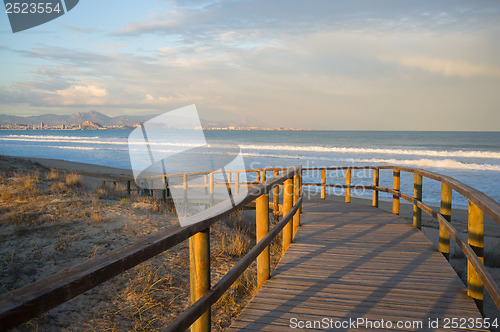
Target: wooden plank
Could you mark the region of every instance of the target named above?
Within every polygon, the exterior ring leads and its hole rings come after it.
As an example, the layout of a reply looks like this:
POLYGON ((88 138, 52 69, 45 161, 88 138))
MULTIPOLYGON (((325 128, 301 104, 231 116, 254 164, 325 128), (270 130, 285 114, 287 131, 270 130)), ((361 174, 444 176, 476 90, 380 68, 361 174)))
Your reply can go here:
MULTIPOLYGON (((405 306, 409 303, 408 298, 386 298, 384 294, 377 296, 368 295, 359 297, 354 296, 350 297, 322 296, 318 296, 305 294, 301 296, 290 294, 287 296, 269 292, 264 292, 259 297, 255 299, 254 303, 283 304, 289 306, 298 306, 305 303, 309 307, 331 308, 332 307, 349 307, 353 306, 370 308, 377 302, 379 307, 396 309, 400 310, 401 306, 405 306)), ((465 312, 475 315, 477 311, 471 308, 461 307, 454 308, 444 307, 433 307, 432 310, 433 313, 445 312, 461 314, 465 312)), ((411 299, 412 311, 421 312, 429 312, 429 305, 430 297, 417 301, 413 298, 411 299)))
POLYGON ((466 296, 466 288, 446 260, 423 234, 399 216, 368 207, 329 201, 318 200, 305 203, 303 217, 295 239, 272 275, 231 326, 230 331, 242 330, 281 331, 290 329, 290 318, 296 317, 305 320, 320 319, 324 317, 339 319, 369 317, 375 320, 428 320, 428 318, 481 317, 472 299, 466 296))
POLYGON ((415 296, 419 295, 424 296, 435 296, 437 295, 441 297, 446 296, 451 298, 455 298, 457 294, 443 293, 442 288, 434 289, 429 288, 423 289, 417 286, 413 287, 403 287, 388 289, 381 289, 377 286, 371 285, 347 282, 343 282, 342 284, 324 283, 318 283, 313 281, 297 283, 291 283, 285 279, 278 280, 274 279, 263 286, 263 289, 271 289, 275 288, 279 291, 285 292, 288 290, 292 292, 296 292, 303 289, 305 286, 310 291, 322 291, 322 293, 326 293, 341 294, 343 291, 349 294, 364 293, 376 294, 379 292, 386 294, 401 293, 407 296, 415 296), (354 285, 357 287, 350 287, 354 285))
MULTIPOLYGON (((302 317, 297 317, 297 315, 284 313, 284 314, 270 312, 268 317, 266 317, 266 321, 262 320, 261 317, 265 312, 257 310, 247 314, 240 315, 241 319, 226 331, 290 331, 290 318, 296 318, 301 319, 302 317)), ((416 331, 429 330, 424 328, 419 329, 418 327, 412 328, 406 328, 392 329, 377 329, 377 331, 416 331)), ((331 316, 327 318, 335 321, 347 320, 350 318, 357 319, 351 315, 351 317, 347 316, 331 316)), ((312 315, 307 317, 313 320, 320 320, 325 317, 314 315, 312 315)), ((370 315, 366 315, 364 318, 372 320, 379 320, 381 319, 370 315)), ((349 331, 358 331, 363 328, 361 327, 357 329, 345 329, 341 328, 336 330, 349 331)), ((445 329, 442 328, 438 329, 432 329, 432 331, 450 331, 450 329, 445 329)), ((475 331, 489 331, 485 329, 479 329, 475 331)), ((428 324, 428 320, 420 322, 428 324)), ((316 331, 319 329, 312 329, 311 330, 316 331)))
MULTIPOLYGON (((259 296, 265 297, 272 296, 278 298, 290 298, 306 300, 309 299, 312 301, 320 301, 324 298, 329 299, 341 299, 346 300, 361 299, 372 300, 370 298, 383 299, 392 303, 406 303, 408 297, 414 299, 416 304, 429 302, 429 300, 433 300, 441 294, 434 292, 427 294, 423 294, 412 292, 406 292, 402 289, 399 293, 394 291, 389 293, 381 291, 377 292, 371 292, 367 291, 363 292, 357 291, 356 292, 349 289, 332 289, 328 292, 323 290, 309 293, 294 289, 288 290, 273 288, 266 288, 259 296)), ((469 310, 471 306, 461 303, 457 303, 455 307, 469 310)), ((445 296, 450 300, 454 300, 456 296, 445 296)))

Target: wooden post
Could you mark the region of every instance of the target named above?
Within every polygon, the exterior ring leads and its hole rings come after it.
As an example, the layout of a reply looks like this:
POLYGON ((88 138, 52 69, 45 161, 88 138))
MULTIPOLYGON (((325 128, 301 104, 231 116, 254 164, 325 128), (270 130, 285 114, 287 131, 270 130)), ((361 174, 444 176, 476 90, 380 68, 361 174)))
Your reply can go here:
MULTIPOLYGON (((379 194, 378 190, 374 189, 373 191, 372 204, 373 207, 378 207, 379 199, 379 194)), ((379 185, 379 170, 377 169, 373 169, 373 186, 378 187, 379 185)))
MULTIPOLYGON (((297 173, 294 176, 293 185, 294 183, 293 194, 293 207, 299 199, 300 197, 300 189, 299 185, 300 181, 299 179, 301 174, 297 173)), ((292 238, 294 238, 297 231, 300 225, 300 214, 298 210, 297 210, 293 217, 293 233, 292 238)))
POLYGON ((230 171, 226 171, 228 183, 230 184, 232 179, 232 176, 230 171))
POLYGON ((235 172, 235 195, 238 195, 239 193, 239 189, 240 185, 239 176, 240 175, 239 172, 235 172))
MULTIPOLYGON (((393 189, 397 191, 401 190, 400 189, 400 171, 398 170, 394 170, 393 177, 393 189)), ((393 205, 392 210, 393 214, 398 214, 399 216, 400 208, 400 200, 399 196, 395 195, 393 195, 393 205)))
POLYGON ((266 180, 266 172, 267 171, 263 170, 261 171, 260 172, 260 182, 265 182, 266 180))
MULTIPOLYGON (((440 212, 448 222, 451 222, 452 194, 452 189, 448 186, 442 182, 441 187, 441 203, 440 212)), ((440 225, 439 232, 439 251, 449 260, 450 244, 450 236, 448 232, 440 225)))
MULTIPOLYGON (((278 185, 273 188, 273 208, 274 220, 277 221, 278 221, 279 217, 279 187, 278 185)), ((273 171, 273 176, 276 177, 279 175, 278 169, 273 171)))
MULTIPOLYGON (((480 261, 484 263, 484 212, 477 206, 473 202, 469 201, 468 220, 468 243, 478 257, 480 261)), ((467 273, 467 295, 475 299, 482 314, 483 290, 483 284, 481 280, 469 260, 468 262, 467 273)))
POLYGON ((321 171, 321 185, 322 183, 321 190, 321 199, 325 199, 326 187, 325 189, 326 177, 326 171, 327 170, 323 169, 321 171))
MULTIPOLYGON (((257 243, 265 236, 266 236, 269 230, 269 198, 267 194, 264 194, 256 199, 256 237, 257 243)), ((270 276, 270 264, 269 247, 266 247, 262 252, 257 258, 257 289, 259 289, 270 276)))
POLYGON ((167 189, 168 185, 167 184, 167 180, 166 176, 163 176, 162 181, 164 185, 165 190, 164 188, 162 191, 162 197, 164 202, 166 202, 167 198, 167 189))
MULTIPOLYGON (((351 189, 346 187, 345 192, 345 201, 346 203, 350 203, 351 201, 351 189)), ((346 185, 351 185, 351 169, 347 169, 346 172, 346 185)))
POLYGON ((256 182, 261 182, 260 177, 260 171, 256 171, 256 182))
MULTIPOLYGON (((210 245, 209 228, 208 228, 196 234, 189 238, 190 260, 190 279, 191 305, 195 302, 210 290, 210 245)), ((203 332, 210 331, 211 321, 210 316, 210 308, 191 326, 191 332, 203 332)))
POLYGON ((187 173, 184 173, 183 176, 183 187, 184 199, 185 203, 187 203, 188 195, 188 188, 187 177, 187 173))
MULTIPOLYGON (((422 201, 422 191, 423 179, 422 175, 418 174, 414 174, 414 199, 419 200, 417 201, 422 201)), ((419 229, 421 229, 422 217, 422 211, 415 203, 413 206, 413 227, 415 227, 419 229)))
POLYGON ((129 179, 127 182, 127 192, 128 196, 131 196, 131 182, 129 179))
MULTIPOLYGON (((283 196, 283 217, 292 209, 293 195, 293 178, 284 181, 283 196)), ((287 224, 283 229, 283 245, 282 250, 283 254, 285 253, 292 241, 293 235, 293 220, 290 220, 287 224)))
POLYGON ((208 194, 208 176, 206 173, 204 176, 204 184, 205 194, 208 194))
MULTIPOLYGON (((301 194, 302 196, 303 191, 302 184, 302 175, 303 177, 302 171, 302 167, 299 173, 299 198, 301 194)), ((301 204, 298 211, 301 215, 302 213, 302 204, 301 204)), ((299 225, 300 227, 300 222, 299 225)))
POLYGON ((215 174, 211 173, 209 175, 209 193, 210 195, 209 204, 213 204, 214 202, 214 175, 215 174))

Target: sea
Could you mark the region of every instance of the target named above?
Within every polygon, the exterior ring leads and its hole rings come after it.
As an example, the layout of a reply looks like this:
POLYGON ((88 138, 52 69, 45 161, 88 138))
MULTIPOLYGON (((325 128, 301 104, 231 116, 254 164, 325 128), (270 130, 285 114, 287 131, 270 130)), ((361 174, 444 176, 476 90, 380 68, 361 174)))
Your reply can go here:
MULTIPOLYGON (((450 176, 483 192, 500 203, 500 132, 404 131, 333 131, 299 130, 205 130, 204 135, 213 142, 237 144, 247 168, 284 167, 298 165, 305 167, 321 167, 383 165, 400 165, 425 169, 450 176)), ((0 135, 0 154, 14 156, 58 159, 127 169, 131 169, 129 152, 137 148, 128 144, 129 130, 41 130, 37 131, 19 130, 1 130, 0 135)), ((440 184, 432 180, 424 178, 423 201, 431 205, 438 205, 440 197, 440 184)), ((193 146, 193 142, 179 134, 178 138, 159 147, 171 152, 193 146)), ((372 185, 371 171, 352 171, 352 184, 372 185)), ((401 172, 401 190, 408 195, 413 195, 413 174, 401 172)), ((330 171, 326 182, 344 184, 345 171, 330 171)), ((388 170, 380 170, 380 186, 392 187, 392 172, 388 170)), ((309 172, 304 174, 304 182, 320 182, 320 172, 309 172)), ((467 200, 454 192, 453 205, 459 207, 467 207, 467 200)), ((371 197, 371 191, 354 190, 352 196, 371 197)), ((331 193, 342 195, 344 190, 329 188, 331 193)), ((380 198, 389 200, 392 196, 382 193, 380 198)), ((317 187, 309 187, 310 192, 317 190, 317 187)))

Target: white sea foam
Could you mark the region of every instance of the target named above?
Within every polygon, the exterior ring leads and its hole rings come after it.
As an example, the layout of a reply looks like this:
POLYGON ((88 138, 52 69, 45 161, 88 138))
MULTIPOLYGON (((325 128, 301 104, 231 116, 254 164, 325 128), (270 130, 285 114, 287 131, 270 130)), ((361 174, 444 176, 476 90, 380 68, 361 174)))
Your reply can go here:
POLYGON ((298 146, 266 145, 241 145, 241 149, 256 150, 269 150, 292 151, 310 152, 341 153, 373 154, 411 155, 418 156, 449 157, 483 158, 500 159, 500 152, 482 151, 472 150, 474 151, 462 151, 464 150, 450 151, 422 150, 412 149, 396 149, 374 148, 339 147, 307 146, 298 146))
POLYGON ((91 144, 96 144, 119 145, 127 145, 127 142, 107 141, 103 141, 83 139, 68 139, 36 138, 35 139, 29 138, 6 137, 0 137, 0 141, 10 141, 31 142, 35 142, 58 143, 68 143, 91 144))
POLYGON ((19 138, 40 139, 48 138, 57 139, 80 139, 84 138, 89 139, 98 139, 101 137, 97 136, 90 137, 74 136, 63 136, 43 135, 6 135, 5 137, 19 138))
POLYGON ((418 159, 414 160, 388 159, 382 159, 373 158, 369 159, 364 159, 356 160, 356 162, 373 164, 384 163, 382 164, 403 165, 407 165, 421 167, 431 167, 438 168, 457 169, 475 170, 500 171, 500 165, 487 164, 467 163, 449 159, 418 159))
MULTIPOLYGON (((320 157, 313 159, 327 162, 331 162, 353 164, 360 163, 372 165, 380 164, 397 165, 404 165, 429 168, 428 167, 438 168, 457 169, 489 171, 500 171, 500 165, 490 164, 466 163, 450 159, 416 159, 412 160, 408 159, 399 159, 369 158, 365 159, 361 158, 360 159, 352 158, 340 158, 320 157)), ((300 159, 305 159, 305 156, 295 155, 283 155, 259 153, 244 153, 244 156, 264 157, 273 158, 300 159)))
MULTIPOLYGON (((434 150, 404 149, 374 148, 340 147, 330 147, 311 145, 306 146, 288 145, 266 145, 240 144, 242 150, 292 151, 303 152, 337 153, 342 154, 395 155, 420 156, 448 158, 471 158, 500 159, 500 152, 474 150, 468 151, 461 150, 451 151, 434 150)), ((0 140, 9 141, 42 142, 65 143, 96 144, 119 145, 126 145, 130 143, 124 141, 108 140, 104 139, 98 140, 100 137, 56 136, 42 135, 38 136, 24 135, 8 135, 0 138, 0 140)), ((164 143, 150 142, 150 146, 193 147, 199 146, 195 143, 183 142, 170 142, 164 143)), ((132 142, 131 145, 141 144, 132 142)))
POLYGON ((94 147, 87 147, 69 146, 47 146, 47 148, 67 149, 72 150, 100 150, 100 148, 94 147))
MULTIPOLYGON (((488 151, 444 151, 409 149, 365 148, 347 147, 328 147, 311 145, 307 146, 285 145, 260 145, 242 144, 240 146, 244 155, 250 156, 274 158, 303 159, 312 157, 292 152, 319 152, 313 159, 332 162, 351 163, 384 164, 392 164, 407 165, 419 167, 430 167, 456 169, 500 171, 500 165, 474 162, 469 163, 456 160, 451 158, 467 158, 500 159, 500 153, 488 151), (384 155, 426 157, 430 158, 403 159, 391 158, 384 158, 384 155), (358 154, 359 156, 352 157, 348 154, 358 154), (283 153, 272 153, 277 150, 283 153)), ((89 144, 98 146, 82 146, 76 145, 66 146, 49 145, 50 148, 91 150, 98 149, 100 145, 123 146, 117 150, 127 150, 128 142, 102 139, 98 136, 90 137, 66 136, 34 135, 7 135, 0 138, 1 141, 37 142, 54 143, 89 144)), ((156 146, 154 150, 164 152, 176 152, 175 148, 186 147, 197 147, 196 143, 182 142, 156 143, 150 141, 151 146, 156 146)))
MULTIPOLYGON (((120 145, 144 145, 140 142, 114 141, 116 140, 89 140, 86 138, 75 139, 77 138, 67 139, 57 138, 55 139, 48 136, 45 138, 33 138, 29 138, 13 137, 0 137, 0 141, 8 141, 31 142, 58 143, 76 143, 81 144, 120 145)), ((164 143, 150 142, 149 145, 154 146, 166 146, 189 147, 196 147, 200 144, 190 143, 164 143)))

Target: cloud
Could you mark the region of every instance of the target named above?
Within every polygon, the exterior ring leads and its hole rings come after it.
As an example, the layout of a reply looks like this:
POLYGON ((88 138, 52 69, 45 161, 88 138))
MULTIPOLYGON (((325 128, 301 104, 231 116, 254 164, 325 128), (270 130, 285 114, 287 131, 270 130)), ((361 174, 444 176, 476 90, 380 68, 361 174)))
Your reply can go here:
POLYGON ((174 99, 173 97, 153 97, 153 95, 149 94, 147 94, 145 99, 141 100, 143 104, 152 105, 167 104, 171 103, 174 99))
MULTIPOLYGON (((297 0, 200 2, 196 1, 173 3, 169 0, 163 0, 165 11, 156 9, 147 19, 137 16, 113 27, 124 27, 120 31, 97 36, 78 45, 64 44, 60 40, 36 42, 19 50, 7 50, 33 67, 14 81, 6 81, 6 88, 0 87, 1 107, 7 110, 9 105, 68 110, 98 104, 101 111, 157 113, 196 102, 199 110, 213 112, 203 117, 212 119, 211 114, 242 116, 246 114, 269 121, 269 125, 331 128, 401 129, 402 123, 394 124, 399 113, 412 111, 449 114, 465 114, 472 109, 479 109, 481 113, 496 111, 500 98, 497 93, 500 81, 490 79, 498 76, 500 46, 496 42, 500 35, 499 4, 495 10, 458 0, 451 7, 449 2, 423 1, 318 1, 313 5, 297 0), (444 84, 441 77, 475 78, 448 80, 444 84)), ((407 129, 418 126, 428 129, 425 123, 411 123, 407 129)), ((79 30, 68 25, 70 31, 79 30)))
POLYGON ((423 1, 403 0, 395 2, 390 0, 366 1, 318 0, 313 4, 299 0, 286 0, 222 1, 218 2, 204 1, 187 2, 181 1, 169 1, 165 11, 158 11, 142 20, 128 23, 125 27, 115 33, 119 35, 138 35, 150 33, 165 35, 182 35, 188 40, 200 38, 221 30, 238 30, 242 31, 259 29, 268 34, 302 34, 327 28, 332 29, 365 29, 368 25, 371 30, 393 31, 397 29, 417 30, 422 29, 446 29, 451 28, 469 31, 480 26, 484 27, 498 19, 499 7, 494 1, 477 4, 462 0, 452 1, 423 1))
POLYGON ((78 33, 94 33, 100 31, 96 28, 84 28, 78 27, 71 25, 62 25, 66 28, 71 31, 78 33))
POLYGON ((479 64, 474 64, 461 60, 455 60, 440 58, 421 57, 411 56, 398 57, 386 56, 380 56, 379 59, 384 62, 388 62, 395 63, 404 67, 420 69, 432 73, 441 75, 447 77, 462 77, 467 78, 476 76, 495 77, 500 77, 500 68, 496 67, 479 64))
POLYGON ((56 90, 55 92, 49 91, 45 91, 46 96, 42 98, 46 103, 54 105, 102 105, 106 103, 107 90, 103 88, 93 85, 87 85, 85 86, 72 86, 66 89, 62 90, 56 90))

